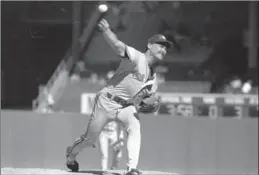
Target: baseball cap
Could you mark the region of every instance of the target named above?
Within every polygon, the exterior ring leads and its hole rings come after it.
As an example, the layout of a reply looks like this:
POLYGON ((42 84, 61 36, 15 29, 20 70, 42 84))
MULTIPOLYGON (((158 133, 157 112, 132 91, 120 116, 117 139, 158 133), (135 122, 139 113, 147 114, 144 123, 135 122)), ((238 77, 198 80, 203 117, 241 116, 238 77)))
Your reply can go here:
POLYGON ((170 48, 173 44, 172 42, 168 41, 166 37, 164 35, 160 34, 157 34, 153 36, 148 39, 148 43, 156 43, 161 44, 167 47, 168 48, 170 48))

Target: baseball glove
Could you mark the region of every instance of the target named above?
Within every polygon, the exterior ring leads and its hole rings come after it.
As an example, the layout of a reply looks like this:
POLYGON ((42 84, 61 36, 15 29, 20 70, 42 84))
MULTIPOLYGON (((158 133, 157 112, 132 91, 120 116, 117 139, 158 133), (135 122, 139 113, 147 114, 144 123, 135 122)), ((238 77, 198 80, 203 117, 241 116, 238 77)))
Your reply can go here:
POLYGON ((138 112, 143 113, 153 113, 157 111, 159 109, 160 105, 160 100, 155 95, 151 95, 151 96, 145 98, 141 101, 139 105, 138 112))

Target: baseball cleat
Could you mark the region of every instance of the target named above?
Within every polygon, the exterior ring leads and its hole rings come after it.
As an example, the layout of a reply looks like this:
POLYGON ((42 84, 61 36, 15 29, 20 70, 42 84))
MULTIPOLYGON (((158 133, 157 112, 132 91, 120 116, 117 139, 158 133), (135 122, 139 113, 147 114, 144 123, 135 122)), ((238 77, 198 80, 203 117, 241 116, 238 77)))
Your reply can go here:
POLYGON ((67 163, 66 162, 67 168, 68 168, 73 172, 78 172, 79 170, 79 165, 77 161, 73 159, 76 159, 74 158, 71 160, 68 159, 71 158, 71 154, 70 156, 71 150, 73 148, 69 147, 68 147, 66 151, 66 155, 67 163))
POLYGON ((139 170, 135 169, 132 169, 125 174, 126 175, 141 175, 142 174, 139 170))
POLYGON ((78 172, 79 170, 79 165, 77 161, 73 161, 75 162, 67 162, 66 166, 67 164, 67 168, 68 168, 73 172, 78 172))

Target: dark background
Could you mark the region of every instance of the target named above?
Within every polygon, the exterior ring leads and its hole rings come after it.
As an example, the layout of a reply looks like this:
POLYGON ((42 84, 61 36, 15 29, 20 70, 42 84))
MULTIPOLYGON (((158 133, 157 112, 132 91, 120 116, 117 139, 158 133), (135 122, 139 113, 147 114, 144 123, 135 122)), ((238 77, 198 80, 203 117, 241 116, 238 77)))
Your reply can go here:
MULTIPOLYGON (((72 29, 73 25, 72 14, 72 2, 29 2, 1 1, 1 62, 1 85, 2 93, 1 98, 1 108, 31 108, 32 100, 36 98, 38 94, 38 86, 47 82, 71 45, 72 41, 72 29)), ((241 2, 181 2, 181 17, 177 16, 177 10, 172 14, 171 10, 166 8, 170 2, 158 2, 151 4, 147 2, 143 5, 146 15, 156 14, 160 16, 161 22, 160 31, 173 30, 180 35, 188 38, 193 41, 202 43, 202 38, 206 37, 206 45, 213 47, 230 36, 241 36, 243 31, 248 28, 248 2, 241 2)), ((187 62, 182 64, 171 62, 171 70, 174 70, 171 80, 178 79, 175 75, 179 75, 185 81, 184 77, 182 72, 177 73, 176 68, 181 66, 186 68, 178 70, 187 71, 192 67, 197 66, 187 62)), ((83 14, 86 24, 89 17, 96 2, 85 2, 83 5, 83 14)), ((103 70, 104 65, 88 64, 94 71, 103 70)), ((119 31, 127 30, 127 24, 123 27, 114 27, 119 31)), ((234 46, 232 50, 238 56, 237 50, 234 46)), ((111 67, 106 65, 106 67, 113 68, 111 67)))

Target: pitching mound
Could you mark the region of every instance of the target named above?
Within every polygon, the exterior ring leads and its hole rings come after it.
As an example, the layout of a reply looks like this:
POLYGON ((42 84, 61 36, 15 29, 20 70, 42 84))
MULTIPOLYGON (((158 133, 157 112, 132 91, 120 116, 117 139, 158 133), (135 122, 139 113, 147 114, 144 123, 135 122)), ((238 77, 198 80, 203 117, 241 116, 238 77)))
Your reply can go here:
MULTIPOLYGON (((27 174, 27 175, 31 174, 35 175, 40 174, 51 174, 56 175, 60 174, 67 175, 83 175, 81 174, 88 175, 98 175, 102 172, 99 170, 83 170, 77 173, 75 173, 69 172, 65 170, 55 169, 49 169, 31 168, 1 168, 1 174, 9 175, 14 174, 27 174)), ((145 171, 141 170, 142 174, 145 175, 179 175, 178 173, 174 173, 155 171, 145 171)), ((125 171, 121 170, 112 170, 114 171, 110 171, 108 172, 112 175, 123 175, 125 171)))

